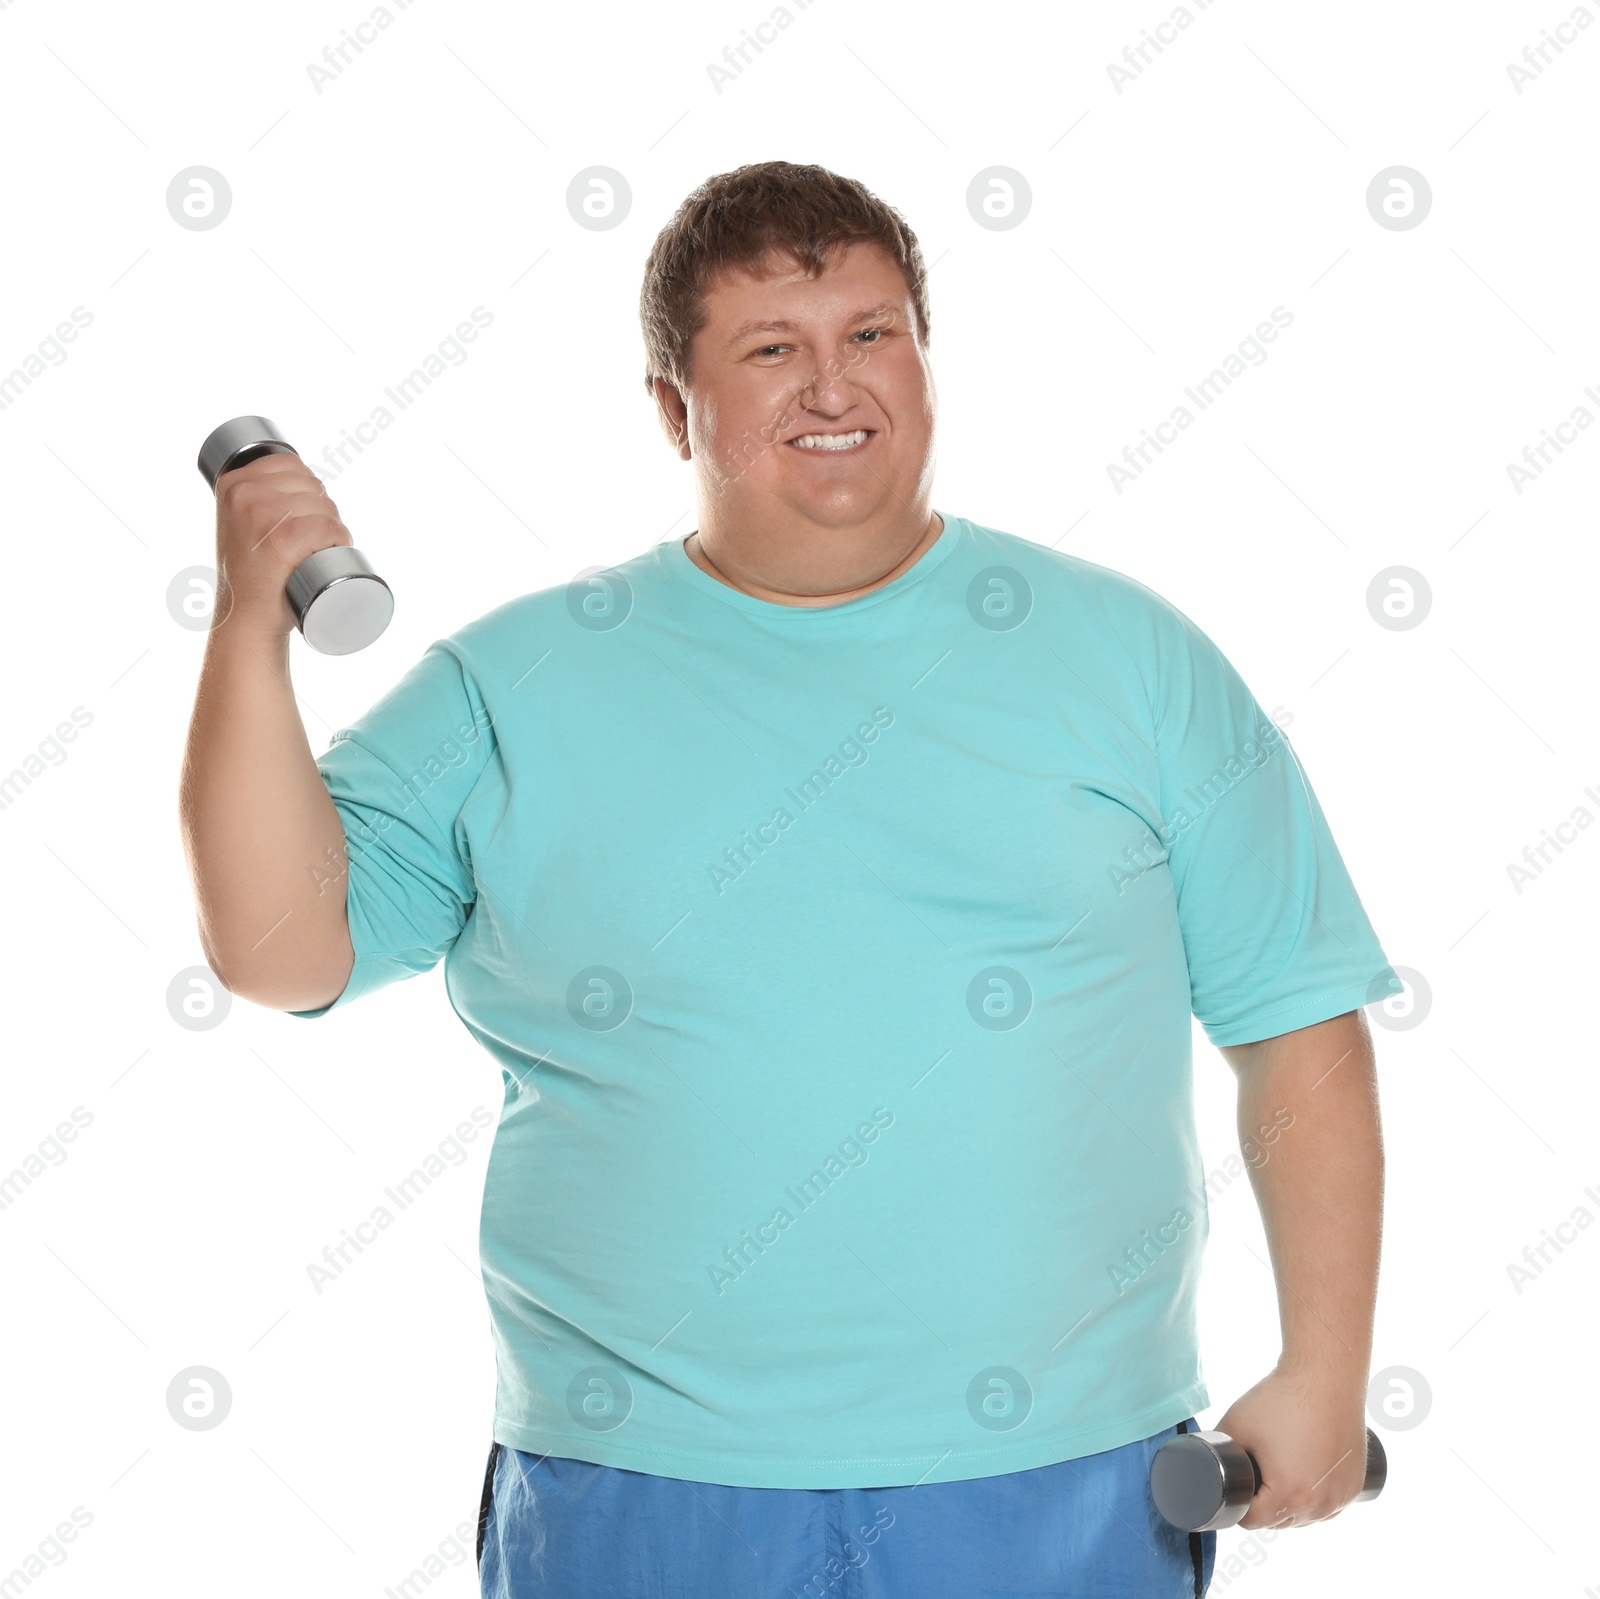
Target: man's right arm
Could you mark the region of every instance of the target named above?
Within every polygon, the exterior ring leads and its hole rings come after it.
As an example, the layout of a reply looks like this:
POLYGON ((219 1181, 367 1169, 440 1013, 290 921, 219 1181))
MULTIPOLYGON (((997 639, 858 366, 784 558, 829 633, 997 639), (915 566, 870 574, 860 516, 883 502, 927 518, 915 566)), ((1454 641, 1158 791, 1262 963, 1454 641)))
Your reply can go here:
POLYGON ((294 456, 275 454, 223 475, 217 486, 217 609, 207 641, 185 752, 180 788, 180 826, 195 893, 200 939, 208 963, 224 988, 255 1003, 285 1011, 321 1008, 342 994, 355 960, 346 917, 347 852, 343 824, 312 755, 289 677, 289 635, 295 625, 284 592, 288 574, 312 551, 351 541, 320 481, 294 456))

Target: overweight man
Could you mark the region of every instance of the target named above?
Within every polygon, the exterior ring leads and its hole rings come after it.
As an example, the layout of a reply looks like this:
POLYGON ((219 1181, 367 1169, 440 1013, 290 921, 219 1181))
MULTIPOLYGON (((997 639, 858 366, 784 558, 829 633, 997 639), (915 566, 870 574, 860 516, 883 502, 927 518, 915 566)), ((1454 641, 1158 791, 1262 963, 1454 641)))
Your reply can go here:
MULTIPOLYGON (((384 696, 313 759, 289 681, 287 575, 308 553, 352 538, 318 478, 293 455, 271 454, 221 478, 217 499, 219 595, 184 760, 182 819, 206 959, 230 992, 311 1019, 443 962, 450 1006, 501 1068, 505 1098, 486 1172, 480 1250, 499 1378, 477 1544, 484 1595, 925 1599, 1058 1595, 1201 1596, 1212 1578, 1217 1535, 1178 1532, 1150 1501, 1150 1459, 1208 1405, 1194 1315, 1208 1204, 1192 1111, 1192 1015, 1236 1073, 1239 1135, 1269 1239, 1282 1330, 1279 1360, 1214 1423, 1255 1454, 1263 1481, 1244 1527, 1292 1527, 1334 1516, 1361 1490, 1383 1176, 1373 1057, 1362 1006, 1399 989, 1290 743, 1196 622, 1139 582, 937 504, 926 267, 905 219, 857 182, 818 167, 770 161, 713 177, 687 197, 649 252, 641 297, 647 383, 669 443, 692 472, 698 527, 602 572, 508 600, 428 647, 384 696)), ((1047 313, 1005 316, 1054 364, 1047 313)))

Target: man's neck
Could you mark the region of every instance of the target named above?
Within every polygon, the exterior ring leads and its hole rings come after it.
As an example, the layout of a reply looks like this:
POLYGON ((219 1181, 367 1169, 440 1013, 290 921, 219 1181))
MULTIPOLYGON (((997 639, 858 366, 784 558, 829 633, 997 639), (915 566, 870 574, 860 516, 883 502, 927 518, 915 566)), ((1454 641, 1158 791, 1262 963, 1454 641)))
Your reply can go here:
POLYGON ((697 566, 724 585, 771 603, 813 608, 839 604, 867 593, 893 580, 911 567, 941 536, 945 524, 937 512, 931 512, 920 536, 910 550, 893 561, 887 569, 870 581, 850 588, 820 593, 794 593, 765 583, 755 573, 741 572, 739 581, 724 572, 705 549, 698 529, 684 541, 684 551, 697 566))

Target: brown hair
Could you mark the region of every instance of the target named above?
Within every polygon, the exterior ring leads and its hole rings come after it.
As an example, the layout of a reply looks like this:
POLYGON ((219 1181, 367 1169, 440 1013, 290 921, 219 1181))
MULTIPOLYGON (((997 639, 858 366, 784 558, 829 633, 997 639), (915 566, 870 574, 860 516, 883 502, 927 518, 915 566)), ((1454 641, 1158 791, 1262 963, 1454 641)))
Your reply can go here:
POLYGON ((813 278, 822 273, 834 248, 860 241, 879 244, 898 263, 911 294, 921 341, 927 342, 929 325, 925 267, 918 240, 899 212, 881 201, 860 183, 819 166, 773 161, 746 165, 708 179, 688 195, 655 240, 647 260, 639 303, 646 353, 646 388, 661 375, 683 392, 688 387, 690 344, 707 323, 704 294, 719 273, 731 267, 757 267, 771 251, 788 254, 813 278))

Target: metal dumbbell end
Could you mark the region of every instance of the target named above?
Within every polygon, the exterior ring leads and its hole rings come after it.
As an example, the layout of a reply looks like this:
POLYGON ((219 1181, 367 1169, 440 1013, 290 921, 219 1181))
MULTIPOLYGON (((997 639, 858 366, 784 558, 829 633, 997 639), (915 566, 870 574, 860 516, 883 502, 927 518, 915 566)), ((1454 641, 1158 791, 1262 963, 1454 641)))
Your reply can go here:
MULTIPOLYGON (((1150 1487, 1156 1506, 1167 1521, 1184 1531, 1205 1532, 1236 1525, 1247 1513, 1262 1480, 1254 1457, 1231 1437, 1218 1431, 1196 1431, 1177 1435, 1158 1449, 1151 1466, 1150 1487)), ((1387 1473, 1386 1455, 1376 1434, 1368 1428, 1366 1477, 1357 1501, 1375 1498, 1384 1486, 1387 1473)))
MULTIPOLYGON (((393 614, 393 593, 362 554, 352 546, 336 546, 311 554, 292 571, 285 592, 303 638, 322 654, 340 655, 364 649, 382 634, 393 614)), ((217 427, 201 445, 197 465, 212 490, 223 473, 271 453, 297 453, 268 418, 242 415, 217 427)))

